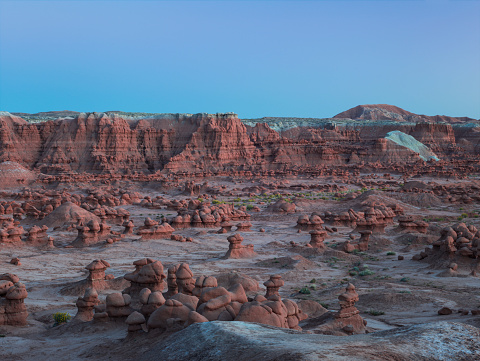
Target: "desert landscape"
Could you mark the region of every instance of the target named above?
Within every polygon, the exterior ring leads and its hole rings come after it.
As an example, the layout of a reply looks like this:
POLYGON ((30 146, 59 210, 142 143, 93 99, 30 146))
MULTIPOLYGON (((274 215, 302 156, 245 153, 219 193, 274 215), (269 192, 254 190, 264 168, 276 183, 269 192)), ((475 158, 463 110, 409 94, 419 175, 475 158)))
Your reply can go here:
POLYGON ((0 112, 0 351, 1 361, 38 360, 480 360, 480 120, 464 117, 419 115, 389 104, 359 105, 329 118, 281 118, 240 119, 236 113, 166 114, 107 111, 103 113, 49 112, 32 114, 0 112))

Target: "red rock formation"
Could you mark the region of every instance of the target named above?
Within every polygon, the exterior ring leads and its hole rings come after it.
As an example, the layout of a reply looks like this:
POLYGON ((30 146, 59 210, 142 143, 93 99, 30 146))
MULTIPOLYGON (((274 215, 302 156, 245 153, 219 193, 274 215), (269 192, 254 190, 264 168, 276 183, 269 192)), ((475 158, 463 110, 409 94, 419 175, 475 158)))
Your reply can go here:
POLYGON ((76 315, 72 321, 88 322, 92 320, 94 315, 94 307, 100 303, 97 292, 94 288, 87 288, 83 297, 79 297, 76 302, 76 307, 77 305, 78 310, 76 315))
POLYGON ((224 257, 227 259, 231 258, 235 259, 244 258, 251 258, 255 256, 254 248, 253 244, 246 245, 242 245, 243 238, 240 234, 236 234, 228 237, 227 239, 229 243, 229 249, 224 257))
POLYGON ((163 264, 159 261, 155 261, 146 264, 141 267, 139 271, 137 271, 125 275, 124 278, 131 282, 131 286, 124 290, 123 292, 130 295, 135 299, 138 298, 139 293, 145 288, 149 289, 153 292, 158 291, 162 291, 165 285, 164 280, 166 277, 163 271, 163 264))
POLYGON ((27 325, 27 319, 28 313, 25 305, 24 300, 28 295, 24 284, 19 282, 19 278, 15 275, 11 274, 2 274, 0 277, 0 325, 22 326, 27 325))
POLYGON ((480 250, 480 232, 475 226, 471 225, 468 226, 462 222, 456 224, 451 227, 445 227, 441 232, 441 236, 438 240, 434 242, 431 248, 428 247, 419 254, 413 256, 412 260, 422 260, 424 259, 434 267, 443 269, 448 268, 460 271, 467 274, 474 274, 480 270, 480 264, 479 260, 480 250), (455 267, 451 267, 454 262, 455 267))
POLYGON ((149 317, 156 309, 160 307, 165 303, 165 299, 161 292, 159 291, 152 292, 149 288, 144 288, 146 289, 141 290, 140 295, 139 293, 140 301, 142 304, 141 308, 141 312, 145 317, 149 317))
POLYGON ((310 231, 311 239, 311 240, 309 244, 314 248, 320 249, 322 250, 326 248, 325 244, 323 243, 327 235, 327 233, 325 230, 321 230, 317 229, 318 230, 314 230, 310 231))
POLYGON ((127 322, 128 328, 128 332, 131 333, 139 331, 142 331, 142 325, 146 323, 146 320, 144 316, 140 313, 136 311, 134 311, 129 315, 125 321, 126 324, 127 322))
POLYGON ((95 260, 85 267, 89 272, 89 275, 87 276, 87 280, 92 282, 105 280, 106 276, 105 271, 110 265, 107 261, 103 260, 95 260))
POLYGON ((302 215, 298 217, 297 224, 297 228, 304 231, 318 229, 323 229, 322 223, 323 224, 324 223, 319 214, 314 213, 313 212, 311 216, 306 215, 302 215))
POLYGON ((155 221, 149 218, 146 218, 143 226, 138 230, 137 234, 141 236, 141 240, 160 239, 166 239, 170 238, 175 229, 166 222, 160 225, 155 221))
POLYGON ((368 250, 368 244, 372 231, 368 230, 364 230, 359 232, 361 236, 357 244, 353 244, 348 240, 343 244, 342 249, 345 252, 350 253, 356 250, 362 252, 364 252, 368 250))
POLYGON ((244 211, 239 209, 235 209, 233 204, 227 204, 211 205, 207 202, 190 201, 187 207, 181 207, 178 211, 178 215, 174 217, 169 221, 172 226, 177 229, 179 228, 192 227, 214 227, 231 221, 244 220, 250 220, 250 215, 244 211))
POLYGON ((77 227, 78 235, 76 239, 72 242, 72 246, 77 247, 84 247, 88 246, 93 245, 99 242, 102 236, 104 237, 110 233, 110 226, 105 223, 100 224, 94 220, 90 220, 86 226, 81 225, 77 227))
POLYGON ((126 319, 134 310, 130 307, 131 299, 130 295, 126 294, 118 293, 113 293, 106 296, 106 311, 110 319, 126 319))
POLYGON ((399 229, 403 231, 416 232, 423 233, 427 233, 428 225, 428 223, 421 220, 416 220, 413 216, 409 216, 403 215, 398 218, 399 225, 399 229))
POLYGON ((46 226, 39 227, 37 226, 33 226, 28 232, 26 240, 28 244, 35 245, 47 245, 49 242, 49 238, 46 232, 49 228, 46 226))
MULTIPOLYGON (((35 176, 38 182, 48 183, 75 178, 88 179, 86 175, 74 174, 86 172, 106 175, 125 174, 131 179, 148 179, 147 174, 158 178, 157 170, 166 173, 207 175, 218 174, 226 175, 307 172, 318 174, 330 174, 345 166, 353 167, 350 171, 388 169, 396 171, 466 174, 451 169, 463 170, 478 169, 478 146, 480 137, 475 120, 440 116, 430 117, 414 114, 393 106, 375 105, 357 107, 315 126, 293 128, 280 134, 265 124, 258 123, 253 127, 243 124, 234 113, 184 115, 176 114, 140 119, 123 118, 114 114, 93 113, 76 115, 74 119, 66 118, 34 124, 29 123, 8 113, 0 113, 0 162, 17 162, 28 174, 33 168, 51 176, 35 176), (436 164, 425 163, 413 151, 383 139, 388 132, 398 130, 411 135, 431 148, 442 160, 436 164), (339 121, 340 118, 366 119, 371 122, 339 121)), ((189 183, 184 188, 189 194, 200 192, 198 185, 189 183)), ((31 177, 19 178, 20 183, 33 181, 31 177)))

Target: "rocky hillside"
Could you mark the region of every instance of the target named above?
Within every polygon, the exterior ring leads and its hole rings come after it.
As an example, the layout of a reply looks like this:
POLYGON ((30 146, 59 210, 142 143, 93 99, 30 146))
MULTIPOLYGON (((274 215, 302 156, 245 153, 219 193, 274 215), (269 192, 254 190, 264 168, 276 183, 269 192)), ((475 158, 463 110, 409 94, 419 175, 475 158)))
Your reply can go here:
POLYGON ((30 123, 21 117, 5 112, 0 112, 0 162, 11 161, 30 169, 49 174, 73 173, 78 172, 131 174, 137 172, 150 174, 160 171, 165 173, 230 174, 250 172, 260 173, 311 172, 318 174, 331 173, 334 168, 353 171, 390 170, 399 171, 411 169, 412 163, 424 167, 435 167, 432 172, 476 171, 480 151, 480 128, 475 124, 456 120, 451 122, 426 122, 418 116, 391 105, 366 112, 367 106, 339 114, 337 118, 318 120, 302 119, 297 122, 289 118, 288 126, 277 131, 274 127, 279 118, 266 118, 272 122, 241 121, 236 114, 187 114, 93 113, 68 114, 46 122, 30 123), (413 148, 387 138, 387 134, 394 131, 413 137, 419 144, 413 148), (426 163, 415 149, 434 153, 439 160, 426 163), (343 119, 344 116, 372 118, 360 122, 354 119, 343 119))
POLYGON ((387 120, 407 122, 430 122, 437 123, 441 122, 452 123, 476 122, 476 120, 468 117, 453 117, 441 115, 430 116, 414 114, 398 107, 392 105, 382 104, 376 104, 372 105, 360 105, 338 114, 333 118, 338 119, 367 120, 387 120))

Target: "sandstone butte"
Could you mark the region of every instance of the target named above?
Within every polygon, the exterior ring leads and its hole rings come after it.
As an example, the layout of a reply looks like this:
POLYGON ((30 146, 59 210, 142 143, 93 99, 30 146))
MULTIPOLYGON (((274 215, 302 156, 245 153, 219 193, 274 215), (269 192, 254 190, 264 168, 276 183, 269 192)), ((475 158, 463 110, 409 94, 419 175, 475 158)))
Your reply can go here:
MULTIPOLYGON (((159 172, 166 174, 242 175, 251 173, 260 174, 280 173, 285 174, 311 173, 321 175, 342 168, 354 173, 378 169, 394 171, 446 174, 478 168, 480 148, 480 130, 479 121, 463 117, 427 116, 414 114, 390 105, 367 105, 355 107, 330 119, 319 120, 308 126, 294 126, 277 130, 278 124, 261 119, 240 121, 235 113, 215 114, 166 114, 147 116, 126 116, 121 113, 64 113, 72 116, 35 123, 29 122, 18 116, 0 111, 0 162, 15 162, 28 169, 51 175, 90 173, 129 175, 135 173, 150 175, 159 172), (385 138, 390 131, 399 131, 411 136, 440 158, 425 163, 415 151, 385 138)), ((288 118, 277 118, 281 122, 288 118)))

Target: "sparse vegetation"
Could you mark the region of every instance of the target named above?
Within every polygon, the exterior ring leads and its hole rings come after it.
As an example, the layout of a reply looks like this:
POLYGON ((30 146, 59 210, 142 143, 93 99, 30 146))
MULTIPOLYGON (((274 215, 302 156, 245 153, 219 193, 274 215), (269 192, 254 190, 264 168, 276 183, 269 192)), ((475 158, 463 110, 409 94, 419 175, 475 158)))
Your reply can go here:
POLYGON ((385 312, 377 310, 369 310, 368 313, 373 316, 377 316, 384 315, 385 313, 385 312))
POLYGON ((364 271, 359 272, 359 276, 363 276, 361 277, 366 276, 372 275, 375 273, 367 268, 363 270, 364 271))
POLYGON ((302 288, 301 288, 299 292, 299 293, 304 294, 311 294, 311 293, 310 289, 306 286, 302 288))
POLYGON ((67 322, 71 319, 71 315, 68 313, 56 312, 58 313, 54 313, 52 316, 55 322, 55 325, 59 325, 67 322))

